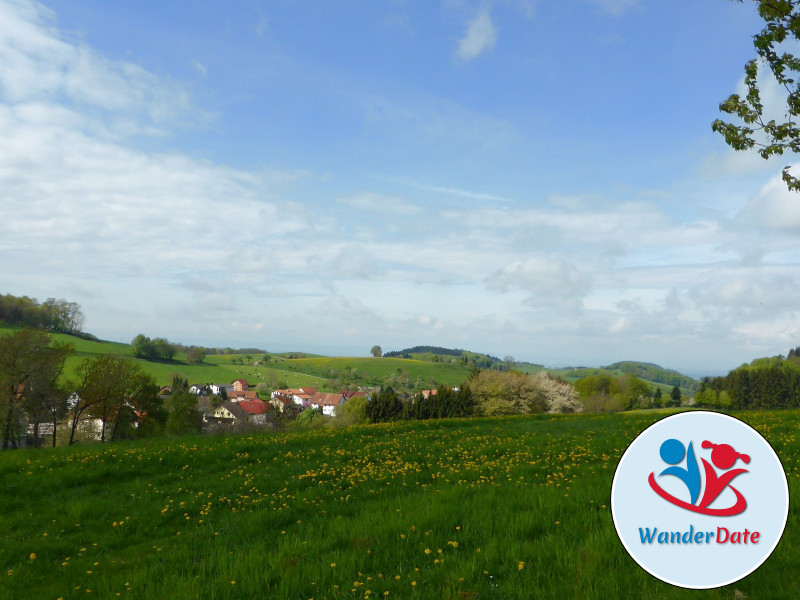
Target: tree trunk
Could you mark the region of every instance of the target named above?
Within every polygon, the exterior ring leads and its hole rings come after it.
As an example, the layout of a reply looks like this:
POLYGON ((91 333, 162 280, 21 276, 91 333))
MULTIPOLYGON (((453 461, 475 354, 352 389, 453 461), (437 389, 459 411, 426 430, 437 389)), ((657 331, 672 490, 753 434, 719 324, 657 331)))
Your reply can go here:
POLYGON ((54 448, 56 447, 57 425, 57 418, 54 412, 53 417, 53 436, 52 447, 54 448))
POLYGON ((72 421, 70 434, 69 441, 68 445, 73 445, 74 441, 74 437, 78 422, 80 413, 76 404, 76 406, 73 412, 73 417, 72 421))
POLYGON ((3 438, 3 449, 7 449, 12 441, 12 432, 13 408, 13 401, 10 401, 8 410, 7 419, 6 425, 3 438))

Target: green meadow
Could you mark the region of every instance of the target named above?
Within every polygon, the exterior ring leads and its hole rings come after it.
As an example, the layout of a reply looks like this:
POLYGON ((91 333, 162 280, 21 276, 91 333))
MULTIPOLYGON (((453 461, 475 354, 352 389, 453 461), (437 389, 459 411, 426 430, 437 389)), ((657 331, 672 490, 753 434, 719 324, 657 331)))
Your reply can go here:
MULTIPOLYGON (((690 598, 796 598, 800 592, 798 511, 793 505, 783 539, 769 560, 746 579, 717 590, 689 591, 667 585, 646 574, 627 556, 615 533, 609 508, 610 486, 617 461, 634 436, 666 413, 637 412, 628 414, 525 417, 392 423, 310 431, 229 437, 199 437, 0 453, 0 599, 156 598, 183 599, 371 599, 690 598)), ((737 413, 767 437, 783 461, 794 498, 800 491, 800 445, 797 440, 800 411, 737 413)))
MULTIPOLYGON (((200 365, 187 362, 185 354, 178 352, 172 361, 150 361, 134 358, 129 344, 104 341, 92 341, 64 334, 50 334, 54 341, 72 343, 75 347, 75 353, 66 360, 64 379, 73 377, 79 364, 87 358, 111 354, 128 357, 140 364, 143 371, 152 375, 159 385, 168 385, 176 373, 184 377, 191 383, 228 383, 238 378, 246 378, 253 386, 262 381, 273 382, 282 381, 293 387, 311 386, 321 389, 339 389, 333 382, 337 375, 357 374, 362 381, 372 379, 371 384, 378 385, 391 376, 404 374, 412 381, 420 380, 425 387, 436 387, 440 384, 455 386, 465 382, 470 372, 464 366, 410 359, 361 357, 313 357, 290 359, 283 355, 274 355, 270 363, 259 365, 251 364, 262 359, 257 353, 251 353, 249 362, 246 354, 230 354, 208 355, 200 365), (240 359, 247 364, 240 364, 240 359)), ((0 323, 0 336, 18 329, 0 323)))
POLYGON ((453 386, 461 385, 469 376, 470 370, 460 365, 445 363, 438 363, 414 359, 389 358, 331 357, 319 357, 288 360, 279 363, 279 368, 294 372, 299 372, 316 375, 320 377, 330 377, 333 373, 356 369, 364 376, 383 380, 394 374, 399 374, 406 372, 412 380, 419 378, 424 381, 453 386))

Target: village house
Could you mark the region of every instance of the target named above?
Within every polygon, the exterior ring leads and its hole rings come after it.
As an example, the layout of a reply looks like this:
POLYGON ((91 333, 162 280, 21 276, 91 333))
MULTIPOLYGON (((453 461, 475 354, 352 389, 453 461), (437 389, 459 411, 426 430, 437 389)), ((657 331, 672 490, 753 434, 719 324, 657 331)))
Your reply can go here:
POLYGON ((303 388, 289 389, 283 389, 272 392, 271 397, 272 400, 291 400, 293 403, 302 408, 309 408, 312 398, 317 392, 316 388, 312 387, 301 387, 303 388))
POLYGON ((248 401, 246 400, 238 403, 238 406, 250 415, 246 420, 253 423, 262 425, 267 423, 267 421, 271 419, 271 405, 261 400, 248 401))
POLYGON ((211 383, 206 385, 211 394, 224 397, 227 392, 234 389, 232 385, 228 384, 211 383))
POLYGON ((259 400, 257 401, 225 402, 210 413, 209 420, 214 420, 229 423, 241 423, 266 424, 269 419, 270 407, 266 402, 259 400))
POLYGON ((336 415, 336 407, 345 402, 344 394, 340 393, 315 393, 310 400, 310 408, 315 409, 321 409, 323 414, 324 415, 332 417, 336 415))
POLYGON ((249 390, 247 391, 242 391, 232 390, 227 392, 227 397, 229 401, 234 402, 249 401, 260 400, 260 399, 256 391, 249 390))
POLYGON ((232 382, 233 389, 240 392, 243 391, 248 391, 250 387, 248 382, 244 379, 239 378, 232 382))

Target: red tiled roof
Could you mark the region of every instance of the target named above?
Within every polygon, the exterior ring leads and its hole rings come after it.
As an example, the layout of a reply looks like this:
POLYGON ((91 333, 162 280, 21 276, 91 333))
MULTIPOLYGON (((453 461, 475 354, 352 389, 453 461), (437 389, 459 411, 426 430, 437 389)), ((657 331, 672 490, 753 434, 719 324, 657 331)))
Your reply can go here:
POLYGON ((248 390, 250 391, 240 391, 232 390, 228 392, 228 398, 231 399, 254 400, 259 400, 259 398, 256 391, 248 390))
POLYGON ((266 403, 260 400, 248 401, 250 400, 247 400, 239 402, 238 406, 244 410, 251 414, 257 415, 266 413, 270 410, 270 406, 266 403))

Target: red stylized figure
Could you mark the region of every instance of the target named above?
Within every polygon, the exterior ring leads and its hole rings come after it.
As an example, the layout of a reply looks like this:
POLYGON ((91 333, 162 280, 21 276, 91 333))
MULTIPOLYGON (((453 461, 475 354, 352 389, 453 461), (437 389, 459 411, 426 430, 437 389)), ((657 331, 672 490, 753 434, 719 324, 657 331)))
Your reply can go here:
MULTIPOLYGON (((740 468, 728 471, 719 476, 714 469, 705 459, 701 459, 704 467, 706 478, 705 491, 699 506, 704 508, 711 504, 736 476, 749 471, 740 468)), ((720 469, 730 469, 739 458, 746 464, 750 463, 750 456, 736 452, 733 447, 727 444, 715 444, 706 440, 702 442, 701 447, 705 449, 713 448, 711 455, 712 464, 720 469)), ((729 488, 736 494, 737 502, 731 510, 737 510, 731 514, 737 514, 745 509, 746 505, 745 499, 737 489, 731 486, 729 488)))

